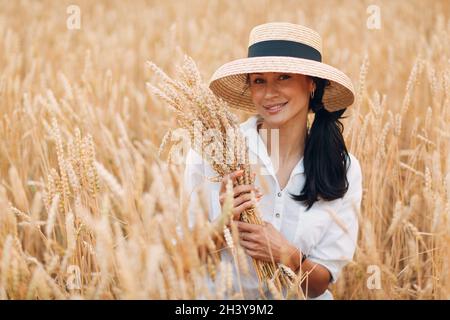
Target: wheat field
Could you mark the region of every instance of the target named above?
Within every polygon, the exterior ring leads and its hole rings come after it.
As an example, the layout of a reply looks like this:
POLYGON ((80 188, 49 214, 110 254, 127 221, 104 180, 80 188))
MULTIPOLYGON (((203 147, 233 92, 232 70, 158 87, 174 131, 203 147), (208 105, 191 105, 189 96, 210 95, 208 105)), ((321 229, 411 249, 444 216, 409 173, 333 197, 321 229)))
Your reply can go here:
MULTIPOLYGON (((186 299, 243 297, 231 291, 231 266, 214 259, 203 260, 196 248, 200 245, 212 246, 206 220, 181 239, 177 230, 186 227, 186 207, 182 187, 183 165, 166 161, 157 154, 165 132, 176 125, 174 117, 165 104, 151 95, 144 84, 154 78, 144 62, 151 60, 171 75, 186 53, 195 60, 204 79, 208 79, 220 64, 246 55, 248 35, 253 26, 270 21, 285 21, 303 24, 317 30, 323 37, 324 62, 341 69, 351 77, 357 93, 356 101, 346 112, 344 136, 348 148, 361 162, 364 189, 358 244, 354 259, 331 289, 336 299, 450 299, 450 45, 450 2, 445 0, 349 1, 326 0, 312 1, 199 1, 14 1, 0 0, 0 299, 186 299), (378 5, 381 21, 380 29, 367 28, 369 5, 378 5), (220 273, 218 291, 210 292, 203 279, 206 273, 220 273), (79 29, 69 27, 70 5, 78 5, 80 17, 79 29)), ((248 115, 236 113, 243 122, 248 115)), ((206 209, 198 203, 199 212, 206 209)))

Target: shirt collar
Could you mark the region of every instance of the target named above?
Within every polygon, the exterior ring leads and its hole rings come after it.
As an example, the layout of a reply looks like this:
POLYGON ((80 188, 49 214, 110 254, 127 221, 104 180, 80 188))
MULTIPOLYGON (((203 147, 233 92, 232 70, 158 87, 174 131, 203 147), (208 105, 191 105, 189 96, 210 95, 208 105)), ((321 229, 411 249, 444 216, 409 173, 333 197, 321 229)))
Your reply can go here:
MULTIPOLYGON (((262 139, 259 135, 257 129, 257 124, 263 119, 258 115, 253 115, 248 119, 244 122, 240 124, 240 129, 244 136, 247 137, 248 141, 249 150, 258 156, 258 157, 272 174, 275 176, 273 167, 272 162, 268 154, 265 144, 262 139)), ((296 165, 292 171, 291 176, 298 174, 304 173, 303 156, 296 165)))

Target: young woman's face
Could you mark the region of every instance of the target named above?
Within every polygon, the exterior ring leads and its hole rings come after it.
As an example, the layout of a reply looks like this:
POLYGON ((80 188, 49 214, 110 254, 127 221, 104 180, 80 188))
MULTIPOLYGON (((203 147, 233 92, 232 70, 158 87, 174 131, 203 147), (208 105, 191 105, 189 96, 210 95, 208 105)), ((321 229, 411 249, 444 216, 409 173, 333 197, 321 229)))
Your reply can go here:
POLYGON ((257 111, 266 121, 272 125, 277 126, 281 125, 303 112, 307 115, 309 97, 310 93, 314 87, 314 83, 310 77, 299 74, 266 72, 268 73, 251 73, 249 76, 251 97, 257 111))

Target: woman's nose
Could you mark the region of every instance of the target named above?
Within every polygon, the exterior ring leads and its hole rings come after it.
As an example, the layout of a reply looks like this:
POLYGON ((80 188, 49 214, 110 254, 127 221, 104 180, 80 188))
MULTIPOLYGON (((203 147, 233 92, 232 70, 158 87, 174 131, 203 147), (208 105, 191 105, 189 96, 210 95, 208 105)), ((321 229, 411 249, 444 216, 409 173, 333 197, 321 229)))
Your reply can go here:
POLYGON ((265 94, 265 98, 268 99, 278 95, 278 87, 277 89, 276 85, 268 83, 266 86, 265 94))

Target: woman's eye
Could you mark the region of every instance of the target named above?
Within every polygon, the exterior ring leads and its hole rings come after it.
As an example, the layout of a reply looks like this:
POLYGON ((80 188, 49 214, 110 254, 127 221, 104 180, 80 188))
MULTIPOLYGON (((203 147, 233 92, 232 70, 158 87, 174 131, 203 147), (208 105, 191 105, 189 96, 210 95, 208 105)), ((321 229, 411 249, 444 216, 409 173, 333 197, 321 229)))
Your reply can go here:
POLYGON ((254 79, 253 83, 258 84, 260 84, 264 82, 264 80, 260 78, 255 78, 257 79, 254 79))
POLYGON ((290 78, 290 76, 288 75, 282 75, 278 78, 280 78, 280 80, 285 80, 290 78))

